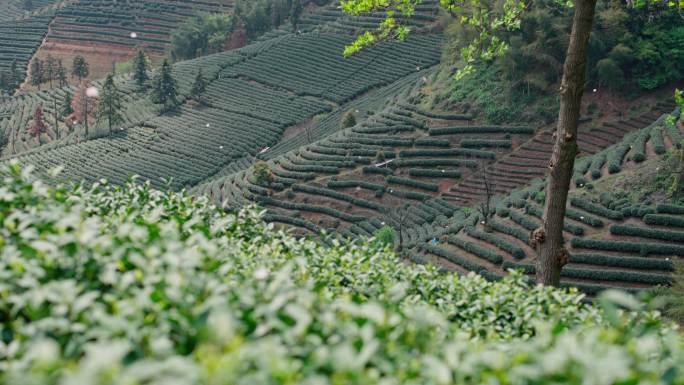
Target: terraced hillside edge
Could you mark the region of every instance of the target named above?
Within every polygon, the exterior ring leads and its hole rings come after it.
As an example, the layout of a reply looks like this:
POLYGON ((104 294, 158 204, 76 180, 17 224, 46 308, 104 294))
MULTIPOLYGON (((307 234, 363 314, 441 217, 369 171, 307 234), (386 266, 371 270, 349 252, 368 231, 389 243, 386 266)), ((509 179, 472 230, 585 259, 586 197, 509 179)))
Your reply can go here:
POLYGON ((388 43, 362 56, 349 60, 340 59, 339 51, 352 40, 349 36, 316 32, 305 34, 288 34, 265 40, 240 49, 180 63, 174 66, 174 73, 180 81, 181 95, 187 96, 199 66, 210 81, 206 98, 208 106, 197 107, 188 101, 176 111, 159 116, 147 95, 139 95, 129 77, 119 77, 118 81, 127 92, 126 113, 127 125, 112 138, 105 137, 84 141, 77 129, 70 138, 36 148, 22 154, 17 153, 32 146, 13 139, 22 128, 20 122, 26 122, 33 105, 47 95, 43 93, 31 94, 9 100, 4 108, 15 113, 0 123, 6 125, 5 136, 12 145, 5 147, 4 152, 26 164, 33 164, 42 175, 52 166, 64 165, 63 177, 68 179, 94 181, 104 178, 121 183, 134 174, 150 180, 157 188, 166 185, 162 178, 171 179, 171 188, 195 185, 227 168, 231 170, 244 167, 263 150, 278 143, 287 128, 307 121, 320 114, 347 111, 347 104, 369 92, 380 92, 384 88, 394 89, 393 84, 437 63, 439 59, 439 39, 431 35, 417 35, 403 43, 388 43), (376 71, 370 63, 381 63, 385 71, 376 71), (274 71, 274 63, 280 63, 281 70, 274 71), (389 50, 395 52, 395 56, 385 55, 389 50), (9 105, 24 106, 20 110, 9 105), (81 167, 85 163, 93 167, 81 167))

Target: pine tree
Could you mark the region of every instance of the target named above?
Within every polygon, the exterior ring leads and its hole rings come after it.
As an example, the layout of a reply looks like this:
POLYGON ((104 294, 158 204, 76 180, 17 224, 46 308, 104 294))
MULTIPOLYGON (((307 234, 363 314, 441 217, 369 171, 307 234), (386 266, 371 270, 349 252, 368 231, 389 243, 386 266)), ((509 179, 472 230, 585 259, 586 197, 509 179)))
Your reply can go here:
POLYGON ((45 77, 44 81, 48 81, 51 89, 53 85, 52 82, 56 79, 57 75, 57 70, 58 66, 57 61, 52 55, 48 55, 45 61, 44 66, 45 68, 44 73, 45 77))
POLYGON ((73 59, 72 68, 72 77, 75 76, 79 78, 79 83, 85 78, 89 75, 89 66, 87 62, 83 56, 78 55, 73 59))
POLYGON ((303 8, 300 0, 293 0, 292 3, 290 11, 290 16, 289 14, 291 25, 292 23, 293 31, 295 32, 297 31, 297 27, 299 23, 299 21, 303 8))
POLYGON ((0 72, 0 91, 5 92, 5 91, 9 92, 12 87, 11 82, 11 78, 9 73, 5 71, 1 71, 3 72, 0 72))
POLYGON ((196 77, 194 83, 190 92, 191 98, 200 104, 203 104, 202 97, 205 92, 207 87, 207 81, 204 77, 201 67, 200 67, 196 77))
POLYGON ((53 92, 52 95, 53 109, 52 107, 54 129, 56 138, 59 139, 59 130, 58 115, 59 115, 57 103, 57 93, 53 92))
POLYGON ((134 72, 133 77, 136 83, 140 88, 144 88, 149 78, 147 71, 148 67, 147 59, 143 51, 139 50, 136 55, 133 62, 134 72))
POLYGON ((20 80, 20 76, 18 68, 18 63, 17 59, 13 59, 11 63, 10 71, 13 82, 13 86, 16 87, 19 85, 20 80))
POLYGON ((81 122, 84 126, 86 140, 89 136, 89 125, 95 103, 95 97, 88 95, 90 86, 88 81, 84 79, 80 84, 78 89, 74 96, 71 106, 74 111, 72 115, 76 121, 81 122))
POLYGON ((63 65, 62 60, 57 61, 56 78, 58 81, 59 87, 64 87, 68 84, 66 72, 66 68, 63 65))
POLYGON ((24 0, 23 3, 23 8, 27 11, 31 11, 34 9, 34 5, 32 0, 24 0))
POLYGON ((63 104, 60 111, 60 114, 62 118, 66 118, 74 113, 74 111, 72 107, 73 99, 73 95, 71 92, 67 91, 64 98, 63 104))
POLYGON ((164 60, 160 71, 155 76, 153 80, 152 100, 155 103, 163 105, 163 111, 167 111, 175 107, 179 104, 178 97, 178 88, 177 83, 172 74, 171 67, 168 60, 164 60))
POLYGON ((106 120, 109 130, 111 136, 113 133, 113 126, 123 122, 123 117, 120 112, 121 108, 121 96, 119 91, 114 82, 113 75, 109 74, 104 82, 97 107, 97 111, 96 115, 98 121, 106 120))
POLYGON ((44 121, 43 111, 41 105, 39 105, 34 112, 33 120, 31 124, 28 128, 27 131, 32 137, 36 137, 43 133, 47 132, 47 126, 44 121))
POLYGON ((43 63, 40 59, 36 58, 31 63, 31 74, 30 83, 35 86, 40 90, 41 86, 44 81, 44 67, 43 63))

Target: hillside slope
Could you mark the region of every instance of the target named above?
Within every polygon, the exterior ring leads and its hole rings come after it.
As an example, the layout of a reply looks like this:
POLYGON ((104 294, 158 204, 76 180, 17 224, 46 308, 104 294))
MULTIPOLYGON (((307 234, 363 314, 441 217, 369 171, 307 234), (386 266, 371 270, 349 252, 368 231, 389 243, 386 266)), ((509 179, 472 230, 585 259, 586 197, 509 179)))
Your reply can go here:
POLYGON ((397 88, 393 84, 439 62, 439 38, 431 35, 416 35, 403 43, 388 43, 355 58, 343 59, 340 52, 353 38, 337 33, 315 33, 279 35, 240 49, 180 63, 174 66, 174 76, 180 81, 181 95, 188 96, 196 72, 201 68, 210 81, 206 98, 208 106, 198 107, 187 101, 176 111, 159 116, 148 95, 137 91, 129 77, 119 77, 117 81, 126 94, 126 126, 113 137, 106 137, 106 130, 94 131, 99 138, 84 141, 78 128, 56 142, 52 131, 37 141, 26 134, 25 129, 36 105, 43 104, 47 116, 51 116, 53 95, 59 97, 61 90, 23 95, 0 104, 0 108, 9 114, 0 123, 7 144, 3 150, 4 155, 19 159, 22 163, 35 165, 42 174, 55 165, 65 166, 64 178, 91 181, 106 178, 121 183, 134 173, 152 181, 155 186, 164 186, 162 178, 173 179, 172 188, 196 185, 226 168, 239 167, 264 149, 278 143, 288 127, 303 123, 322 113, 337 114, 348 109, 354 99, 370 92, 380 92, 386 86, 390 93, 397 88))
MULTIPOLYGON (((654 378, 668 378, 663 384, 681 384, 684 353, 680 337, 653 312, 617 312, 613 304, 603 308, 583 302, 583 294, 529 284, 519 275, 491 283, 476 275, 466 277, 441 273, 436 268, 407 265, 390 252, 373 244, 339 244, 324 246, 311 240, 298 240, 265 224, 253 210, 225 213, 203 200, 180 194, 155 191, 145 184, 120 186, 98 184, 90 188, 50 188, 16 165, 9 166, 0 198, 1 274, 0 318, 3 326, 3 342, 0 346, 0 383, 16 385, 55 385, 174 384, 181 385, 281 383, 409 384, 482 383, 508 372, 502 384, 536 383, 577 384, 577 378, 607 378, 620 383, 642 383, 654 378), (606 365, 630 368, 606 373, 606 365), (550 356, 564 365, 548 365, 550 356)), ((604 303, 634 304, 639 301, 613 293, 604 303)))

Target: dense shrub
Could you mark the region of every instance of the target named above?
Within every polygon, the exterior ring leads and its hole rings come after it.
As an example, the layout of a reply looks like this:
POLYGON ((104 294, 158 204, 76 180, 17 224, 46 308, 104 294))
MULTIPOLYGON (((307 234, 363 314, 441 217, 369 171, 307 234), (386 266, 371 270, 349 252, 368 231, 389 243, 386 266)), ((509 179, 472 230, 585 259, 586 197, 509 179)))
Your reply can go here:
MULTIPOLYGON (((670 284, 672 280, 669 275, 614 270, 604 269, 587 269, 564 266, 561 271, 561 276, 570 278, 596 280, 599 281, 616 281, 644 283, 654 285, 665 285, 670 284)), ((516 264, 507 260, 503 267, 511 269, 521 269, 528 274, 534 274, 536 270, 535 265, 516 262, 516 264)))
MULTIPOLYGON (((678 336, 661 327, 655 314, 620 313, 609 307, 607 313, 583 301, 584 295, 531 284, 517 273, 492 283, 476 275, 463 277, 428 266, 408 266, 392 254, 364 241, 349 245, 335 240, 332 247, 272 230, 252 209, 229 214, 208 204, 207 199, 154 191, 147 185, 116 187, 101 184, 91 189, 47 188, 42 182, 25 180, 17 167, 4 182, 0 218, 2 239, 0 316, 4 321, 0 383, 17 385, 40 384, 218 384, 289 383, 402 384, 485 383, 499 377, 504 384, 536 383, 573 384, 582 379, 601 378, 603 383, 683 382, 684 353, 678 336), (605 370, 609 365, 630 370, 605 370)), ((426 250, 451 258, 455 255, 428 244, 426 250)), ((466 268, 481 271, 476 264, 456 257, 466 268)), ((622 304, 635 303, 632 298, 619 297, 622 304)))
POLYGON ((495 234, 479 231, 472 227, 466 227, 465 232, 470 236, 477 239, 490 243, 495 246, 507 252, 515 258, 520 259, 525 258, 525 254, 524 250, 520 247, 503 239, 495 234))
POLYGON ((464 250, 468 252, 484 259, 496 265, 500 265, 503 261, 503 257, 495 252, 487 248, 478 245, 472 242, 467 241, 451 235, 448 239, 449 243, 456 245, 464 250))
POLYGON ((597 179, 601 177, 602 173, 602 169, 606 161, 607 157, 606 152, 602 152, 594 155, 592 163, 589 170, 593 179, 597 179))
POLYGON ((648 214, 643 217, 645 224, 656 225, 668 226, 677 227, 684 227, 684 218, 678 216, 658 214, 648 214))
POLYGON ((623 220, 623 215, 621 212, 609 209, 585 199, 577 197, 573 197, 570 199, 571 205, 582 209, 594 214, 611 219, 616 220, 623 220))
POLYGON ((632 159, 636 162, 643 162, 646 158, 646 143, 651 137, 650 129, 642 129, 636 137, 633 144, 633 148, 632 159))
POLYGON ((566 217, 579 221, 588 225, 594 227, 598 228, 603 227, 603 221, 597 217, 589 214, 582 213, 578 211, 571 208, 566 208, 566 217))
POLYGON ((362 169, 364 174, 375 174, 388 175, 392 175, 394 171, 390 168, 383 167, 367 166, 362 169))
POLYGON ((611 226, 610 230, 611 234, 618 235, 636 236, 640 237, 658 239, 676 242, 684 242, 684 232, 670 231, 640 227, 636 226, 615 224, 611 226))
POLYGON ((461 178, 461 172, 456 170, 444 170, 428 169, 413 168, 409 169, 409 176, 424 177, 449 178, 461 178))
POLYGON ((493 159, 497 156, 494 152, 471 149, 459 148, 452 148, 450 149, 420 149, 404 150, 400 151, 399 156, 403 158, 412 157, 440 157, 463 156, 489 159, 493 159))
POLYGON ((594 265, 602 266, 631 268, 649 270, 660 270, 673 271, 674 267, 672 261, 655 258, 648 258, 628 256, 618 256, 590 253, 580 253, 571 255, 569 260, 572 263, 594 265))
POLYGON ((440 159, 401 159, 396 161, 391 164, 394 167, 428 167, 451 166, 465 166, 471 168, 475 168, 478 166, 478 162, 474 160, 455 159, 444 158, 440 159))
POLYGON ((360 187, 371 190, 378 191, 384 191, 386 186, 382 185, 373 183, 360 180, 332 180, 327 183, 328 188, 351 188, 360 187))
POLYGON ((518 224, 526 229, 531 231, 536 229, 540 227, 540 224, 527 216, 516 211, 510 211, 509 216, 512 221, 518 224))
POLYGON ((385 207, 378 203, 355 197, 351 195, 328 189, 308 185, 296 184, 292 186, 293 190, 311 194, 325 196, 348 202, 361 207, 384 211, 385 207))
POLYGON ((536 131, 531 127, 517 127, 495 126, 456 126, 454 127, 437 127, 429 129, 429 134, 432 136, 446 135, 461 134, 469 134, 498 133, 521 134, 532 134, 536 131))
POLYGON ((503 148, 511 148, 512 144, 512 141, 508 139, 499 140, 493 139, 463 139, 460 143, 461 147, 470 148, 482 148, 486 147, 503 148))
POLYGON ((390 183, 402 185, 421 189, 435 192, 439 191, 439 187, 436 183, 424 182, 415 180, 407 178, 403 178, 394 176, 389 176, 385 179, 390 183))
POLYGON ((449 147, 450 145, 450 141, 445 139, 422 138, 421 138, 414 140, 414 144, 417 146, 436 147, 449 147))
POLYGON ((607 153, 607 160, 608 170, 610 174, 613 174, 621 171, 623 162, 625 155, 629 152, 632 147, 632 143, 635 139, 635 135, 632 135, 627 137, 622 141, 618 144, 610 148, 610 149, 607 153))
POLYGON ((663 140, 663 127, 655 127, 651 132, 651 142, 655 153, 662 156, 666 151, 666 147, 663 140))
POLYGON ((631 242, 615 241, 581 238, 576 237, 571 240, 572 247, 610 251, 639 253, 644 256, 652 254, 684 256, 684 246, 674 245, 659 243, 631 242))
POLYGON ((344 128, 349 128, 355 126, 357 122, 356 117, 353 111, 347 111, 343 116, 341 122, 341 127, 344 128))
POLYGON ((490 225, 493 230, 515 237, 523 242, 528 243, 530 239, 530 233, 522 229, 506 225, 506 224, 501 222, 495 221, 490 221, 490 225))
POLYGON ((680 205, 664 203, 661 203, 656 206, 656 210, 658 213, 669 214, 684 215, 684 206, 680 205))

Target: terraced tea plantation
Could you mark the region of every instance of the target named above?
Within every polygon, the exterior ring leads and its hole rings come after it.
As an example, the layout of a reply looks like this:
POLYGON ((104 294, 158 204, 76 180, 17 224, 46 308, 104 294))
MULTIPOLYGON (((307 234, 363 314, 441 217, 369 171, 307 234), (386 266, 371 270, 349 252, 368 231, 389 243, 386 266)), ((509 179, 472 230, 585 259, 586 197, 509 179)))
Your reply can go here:
MULTIPOLYGON (((402 240, 409 256, 420 262, 431 262, 461 272, 475 271, 496 280, 510 268, 520 268, 533 275, 535 250, 529 246, 530 232, 540 226, 543 207, 543 183, 534 177, 542 175, 549 159, 541 159, 547 149, 539 145, 539 139, 547 137, 547 131, 521 126, 486 126, 474 124, 471 116, 422 110, 408 101, 390 103, 379 115, 362 111, 362 123, 277 156, 262 154, 273 177, 260 181, 252 168, 208 181, 195 188, 193 192, 209 195, 218 203, 238 207, 255 202, 268 209, 267 220, 298 228, 301 233, 318 234, 321 230, 354 238, 374 235, 385 226, 402 229, 402 240), (485 183, 490 187, 492 196, 503 193, 505 199, 493 198, 497 213, 491 224, 491 232, 485 230, 478 210, 466 206, 459 192, 465 181, 476 181, 482 190, 471 195, 484 199, 485 183), (515 169, 528 172, 521 176, 509 169, 493 170, 516 158, 515 169), (539 149, 539 161, 525 156, 531 148, 539 149), (531 182, 533 187, 515 190, 531 182)), ((566 234, 571 250, 571 262, 563 271, 563 285, 579 287, 592 295, 610 286, 634 290, 669 283, 675 260, 684 255, 678 240, 684 233, 679 228, 667 229, 662 233, 647 230, 652 221, 666 221, 658 215, 669 213, 661 206, 635 204, 622 197, 588 195, 583 189, 589 182, 613 174, 664 153, 682 140, 676 125, 665 124, 669 103, 659 103, 641 117, 603 127, 624 127, 610 137, 616 144, 578 161, 574 180, 578 190, 574 192, 568 212, 566 234), (640 124, 647 127, 633 132, 640 124)), ((602 135, 603 128, 589 133, 587 140, 597 146, 605 146, 611 143, 590 139, 602 135)), ((410 95, 412 87, 419 87, 420 80, 401 93, 410 95)), ((602 148, 582 145, 585 153, 602 148)))
POLYGON ((315 233, 322 229, 354 237, 373 235, 380 228, 387 224, 398 227, 400 222, 408 228, 407 243, 413 245, 423 241, 459 209, 443 193, 463 177, 474 173, 485 164, 503 156, 532 136, 536 130, 531 127, 470 125, 470 116, 422 111, 407 104, 392 104, 381 113, 371 115, 362 123, 291 152, 275 157, 263 156, 268 158, 273 180, 267 184, 257 181, 250 170, 225 178, 213 180, 199 186, 194 190, 212 196, 216 201, 238 206, 253 201, 269 208, 269 219, 299 227, 315 233))
POLYGON ((214 0, 192 1, 164 0, 129 2, 122 3, 98 0, 79 0, 74 3, 59 10, 53 23, 47 42, 76 46, 95 46, 133 49, 141 45, 150 53, 162 54, 168 46, 171 34, 183 21, 199 12, 229 11, 233 4, 233 0, 214 0), (133 38, 132 32, 137 33, 133 38))
MULTIPOLYGON (((200 108, 188 102, 175 111, 157 117, 157 108, 145 94, 140 94, 127 75, 116 79, 125 95, 126 123, 114 137, 108 137, 104 128, 93 128, 95 139, 83 141, 82 132, 69 132, 71 136, 56 142, 17 139, 14 146, 6 146, 4 150, 25 164, 33 164, 42 175, 55 165, 64 165, 63 179, 94 181, 105 178, 120 184, 133 174, 152 181, 154 187, 165 187, 168 179, 172 188, 192 186, 213 177, 244 168, 265 148, 276 145, 288 128, 325 113, 338 115, 349 108, 341 103, 372 91, 379 94, 396 89, 395 83, 403 84, 404 77, 413 78, 417 66, 430 67, 439 61, 439 40, 429 35, 416 35, 404 43, 388 43, 377 48, 380 52, 406 45, 400 56, 377 55, 376 48, 342 64, 339 58, 343 48, 353 38, 346 36, 316 33, 296 35, 292 34, 264 40, 239 50, 226 52, 176 64, 173 69, 183 98, 188 95, 197 71, 201 68, 210 83, 205 97, 207 105, 200 108), (277 57, 291 71, 305 80, 296 83, 264 75, 272 69, 272 60, 277 57), (323 62, 338 63, 336 68, 343 74, 332 78, 328 68, 311 64, 323 62), (368 65, 371 61, 386 71, 375 71, 368 65), (351 76, 358 76, 359 80, 350 82, 351 76)), ((12 98, 3 104, 11 118, 4 120, 6 137, 20 137, 35 106, 48 97, 41 92, 18 98, 12 98)))
MULTIPOLYGON (((351 17, 342 11, 339 0, 334 2, 320 10, 304 15, 298 26, 301 31, 317 30, 334 31, 344 33, 349 33, 350 31, 375 29, 380 22, 384 19, 386 13, 378 11, 355 17, 351 17)), ((432 26, 437 19, 439 11, 439 0, 423 0, 421 4, 417 5, 411 19, 404 20, 415 32, 432 26)))
POLYGON ((26 74, 28 63, 43 41, 48 32, 48 27, 53 18, 53 15, 45 14, 47 15, 29 17, 18 20, 8 20, 4 21, 0 18, 0 72, 10 72, 13 62, 16 62, 17 74, 22 80, 26 74))
POLYGON ((27 10, 27 2, 23 0, 4 0, 0 2, 0 22, 8 22, 26 18, 36 12, 42 11, 58 2, 57 0, 33 0, 30 2, 31 8, 27 10))
MULTIPOLYGON (((588 183, 619 172, 623 168, 632 167, 651 158, 655 159, 681 140, 682 132, 674 125, 665 123, 665 115, 646 128, 630 133, 621 142, 577 163, 575 179, 578 189, 571 193, 565 221, 565 235, 570 254, 569 263, 562 271, 563 285, 578 287, 587 293, 596 293, 609 287, 618 287, 629 290, 636 290, 653 286, 669 284, 676 263, 684 258, 684 248, 681 243, 684 238, 684 206, 662 203, 635 202, 625 195, 617 196, 610 193, 595 193, 586 187, 588 183)), ((515 191, 496 204, 496 215, 485 225, 483 215, 474 212, 449 229, 433 234, 433 239, 420 247, 426 254, 420 258, 444 263, 451 268, 462 271, 478 271, 493 279, 501 276, 510 268, 523 269, 530 274, 534 274, 534 249, 529 246, 530 232, 540 227, 544 201, 544 181, 537 180, 529 187, 515 191)))

